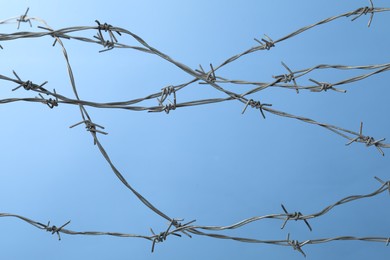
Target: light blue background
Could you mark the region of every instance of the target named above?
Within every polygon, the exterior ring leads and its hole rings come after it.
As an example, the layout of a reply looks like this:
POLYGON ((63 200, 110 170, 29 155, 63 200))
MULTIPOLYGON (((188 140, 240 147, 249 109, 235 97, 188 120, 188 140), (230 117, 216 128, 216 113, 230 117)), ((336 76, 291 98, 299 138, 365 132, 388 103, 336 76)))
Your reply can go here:
MULTIPOLYGON (((237 101, 178 109, 167 114, 87 108, 94 121, 105 126, 110 135, 99 137, 116 166, 136 189, 169 216, 189 221, 195 218, 198 225, 228 225, 249 217, 282 212, 281 203, 291 212, 315 213, 345 196, 370 193, 381 185, 374 177, 389 180, 389 150, 384 158, 372 147, 356 144, 346 147, 346 140, 324 129, 294 120, 266 114, 267 119, 263 120, 258 110, 249 109, 242 115, 243 104, 237 101)), ((0 211, 22 215, 43 223, 50 221, 58 227, 70 219, 69 229, 80 231, 109 231, 150 235, 149 228, 157 232, 165 230, 168 223, 143 206, 116 178, 83 127, 68 128, 81 120, 77 106, 61 105, 51 110, 42 104, 17 102, 0 106, 1 129, 0 211)), ((219 64, 229 57, 256 45, 254 37, 261 38, 265 34, 277 39, 297 29, 328 17, 366 6, 368 1, 172 1, 1 1, 0 20, 23 14, 30 6, 29 16, 43 18, 53 29, 80 25, 95 26, 95 19, 133 31, 158 49, 194 69, 201 65, 206 68, 209 63, 219 64)), ((49 233, 41 231, 17 219, 0 218, 0 259, 303 259, 302 255, 289 247, 259 244, 248 244, 196 236, 192 238, 171 236, 150 254, 151 241, 129 238, 74 236, 63 235, 60 242, 49 233)), ((279 44, 273 49, 248 55, 220 70, 217 75, 232 79, 272 81, 272 76, 286 73, 280 62, 284 62, 295 70, 322 64, 361 65, 387 63, 390 43, 389 31, 390 13, 375 14, 371 27, 367 28, 368 15, 352 22, 347 17, 321 26, 279 44)), ((102 46, 64 40, 70 59, 81 99, 103 102, 127 100, 158 92, 164 87, 189 81, 191 77, 157 56, 121 49, 100 53, 102 46)), ((389 72, 343 87, 349 91, 345 94, 332 92, 316 93, 278 89, 269 89, 255 94, 254 99, 273 104, 273 108, 358 131, 360 122, 364 122, 364 133, 377 138, 390 137, 389 108, 389 72)), ((390 205, 389 194, 384 193, 376 197, 350 203, 334 209, 326 215, 309 221, 314 231, 309 231, 303 222, 290 222, 281 230, 282 220, 264 220, 225 234, 263 239, 285 239, 290 232, 292 239, 303 240, 347 235, 390 237, 390 205)), ((47 37, 4 42, 0 51, 0 74, 10 77, 14 69, 22 79, 39 83, 49 81, 46 87, 73 98, 64 60, 59 46, 52 48, 53 38, 47 37)), ((389 259, 390 248, 381 243, 337 241, 318 245, 308 245, 303 248, 309 259, 389 259)), ((224 96, 206 85, 195 84, 177 94, 178 102, 224 96)), ((330 70, 313 73, 309 76, 322 81, 335 82, 359 73, 330 70)), ((15 85, 4 81, 0 83, 0 98, 35 96, 21 89, 11 92, 15 85)), ((15 32, 16 24, 1 26, 0 32, 15 32)), ((376 0, 375 7, 388 7, 390 2, 376 0)), ((136 44, 130 37, 118 37, 122 43, 136 44)), ((236 85, 231 88, 240 93, 249 87, 236 85)), ((28 24, 22 24, 19 31, 32 30, 28 24)), ((93 36, 96 32, 88 31, 87 36, 93 36)))

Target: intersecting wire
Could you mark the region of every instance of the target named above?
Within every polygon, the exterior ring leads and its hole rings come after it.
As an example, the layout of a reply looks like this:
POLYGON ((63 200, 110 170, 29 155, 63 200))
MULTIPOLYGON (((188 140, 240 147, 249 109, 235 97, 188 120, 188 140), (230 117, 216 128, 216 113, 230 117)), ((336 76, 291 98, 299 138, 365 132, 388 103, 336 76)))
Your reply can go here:
POLYGON ((389 182, 384 182, 379 179, 383 184, 381 188, 371 194, 347 197, 317 213, 309 215, 303 215, 299 212, 289 213, 282 204, 283 214, 276 214, 250 218, 229 226, 195 226, 181 223, 182 220, 171 218, 157 208, 131 186, 115 166, 98 138, 98 134, 106 134, 103 127, 93 122, 85 107, 88 106, 102 108, 123 109, 136 111, 163 112, 167 113, 178 108, 230 101, 241 101, 244 105, 243 114, 249 106, 260 110, 261 115, 265 119, 265 112, 284 117, 293 118, 308 123, 323 127, 347 139, 348 145, 354 142, 363 143, 367 146, 375 146, 380 153, 384 155, 382 148, 390 148, 390 144, 384 143, 385 138, 377 140, 370 136, 363 135, 363 122, 358 132, 353 131, 329 124, 318 122, 312 119, 291 114, 270 108, 272 104, 262 103, 246 97, 269 87, 279 87, 294 90, 298 93, 303 90, 318 92, 330 90, 345 93, 346 90, 336 88, 336 86, 352 83, 386 71, 390 69, 390 64, 351 66, 322 64, 310 68, 293 71, 282 61, 282 65, 289 73, 275 76, 273 82, 250 82, 242 80, 230 80, 216 75, 217 70, 238 59, 245 55, 262 50, 269 50, 279 43, 315 27, 335 20, 340 18, 353 16, 353 21, 365 14, 371 14, 368 24, 370 27, 374 13, 390 11, 390 8, 375 8, 370 0, 370 7, 364 7, 322 20, 316 23, 302 28, 274 41, 267 35, 260 40, 254 39, 259 45, 231 57, 215 67, 210 63, 210 71, 206 72, 201 65, 194 70, 170 57, 146 43, 141 37, 123 28, 112 26, 106 23, 102 24, 96 20, 97 26, 79 26, 54 30, 42 19, 27 16, 29 9, 21 16, 0 21, 0 24, 17 23, 19 28, 21 23, 28 23, 32 26, 31 21, 39 22, 45 26, 37 26, 44 31, 38 32, 19 32, 8 34, 0 33, 0 41, 7 41, 26 38, 35 38, 49 36, 54 38, 53 46, 58 43, 61 47, 66 62, 71 85, 75 98, 67 97, 43 87, 47 82, 36 84, 29 80, 24 82, 14 70, 14 78, 0 75, 0 79, 13 82, 19 85, 12 91, 22 88, 38 93, 39 97, 31 98, 10 98, 0 100, 0 104, 22 101, 44 103, 50 108, 56 107, 60 104, 70 104, 79 106, 82 121, 71 126, 72 127, 83 124, 91 134, 95 144, 118 178, 141 202, 162 217, 169 221, 170 225, 166 231, 156 234, 151 229, 152 235, 148 236, 110 232, 77 232, 68 230, 64 228, 69 222, 60 227, 46 225, 15 214, 2 213, 0 216, 16 217, 29 223, 38 228, 57 234, 60 240, 59 233, 75 235, 106 235, 144 238, 153 241, 152 252, 156 243, 164 241, 168 235, 180 236, 184 234, 190 236, 189 233, 223 239, 231 239, 244 242, 267 243, 290 246, 304 254, 301 249, 302 245, 322 243, 337 240, 360 240, 367 241, 388 242, 389 238, 359 238, 347 236, 342 237, 310 240, 300 243, 290 239, 275 241, 240 238, 216 234, 205 233, 199 230, 210 230, 219 231, 238 228, 252 222, 267 218, 284 219, 283 229, 288 220, 303 220, 310 229, 307 219, 318 217, 326 213, 334 207, 358 199, 374 196, 389 188, 389 182), (142 98, 119 102, 99 103, 80 99, 67 52, 61 39, 71 39, 103 46, 103 52, 118 48, 126 48, 156 55, 173 64, 194 78, 187 82, 174 86, 163 87, 160 92, 154 93, 142 98), (360 70, 373 70, 373 71, 333 83, 308 79, 316 85, 306 86, 297 84, 297 79, 319 69, 360 70), (213 98, 177 103, 177 92, 186 87, 196 82, 209 85, 228 96, 224 98, 213 98), (255 85, 255 88, 240 94, 225 89, 220 85, 225 83, 255 85), (128 35, 135 39, 142 46, 132 46, 118 42, 117 36, 128 35), (73 36, 71 33, 91 30, 97 31, 97 35, 90 37, 73 36), (154 99, 158 100, 158 105, 150 106, 133 106, 138 103, 154 99), (171 94, 174 98, 172 103, 168 98, 171 94), (170 103, 163 103, 168 99, 170 103))
MULTIPOLYGON (((316 26, 332 21, 341 17, 355 16, 353 20, 363 14, 388 11, 388 8, 375 8, 371 5, 371 8, 362 8, 336 16, 328 18, 316 23, 302 28, 275 41, 266 36, 259 45, 228 59, 215 68, 210 63, 211 71, 206 73, 200 65, 201 70, 193 70, 181 63, 172 59, 167 55, 148 45, 143 39, 127 30, 98 22, 98 27, 86 26, 71 27, 53 31, 45 22, 45 27, 41 27, 46 32, 25 32, 0 35, 3 41, 29 37, 40 37, 49 35, 55 38, 55 43, 59 42, 63 49, 65 58, 69 59, 60 38, 82 40, 80 41, 97 43, 107 47, 104 51, 116 48, 130 48, 157 55, 179 67, 187 73, 195 77, 192 81, 175 86, 171 86, 162 89, 162 92, 152 94, 146 97, 122 102, 99 103, 80 100, 76 90, 72 71, 68 61, 67 63, 73 89, 76 95, 76 100, 57 95, 63 99, 58 102, 79 105, 82 112, 83 121, 87 128, 96 130, 96 126, 89 124, 92 122, 84 106, 91 106, 103 108, 113 108, 139 111, 160 112, 164 111, 168 113, 172 110, 183 107, 208 104, 232 100, 238 100, 245 104, 245 110, 249 105, 260 110, 261 114, 265 119, 264 111, 280 116, 294 118, 304 122, 321 126, 336 133, 350 141, 364 143, 368 146, 375 146, 382 155, 385 155, 381 148, 388 148, 390 145, 383 143, 384 139, 376 140, 359 132, 349 130, 313 120, 308 118, 287 113, 269 108, 270 104, 264 104, 245 97, 269 87, 282 87, 297 90, 308 89, 314 92, 318 92, 330 90, 341 92, 346 92, 335 87, 335 86, 354 82, 388 70, 389 64, 365 66, 320 65, 307 69, 294 72, 282 62, 282 64, 290 73, 275 76, 275 81, 269 83, 249 82, 233 80, 228 80, 215 76, 216 70, 245 55, 260 50, 268 50, 277 43, 286 40, 316 26), (161 98, 173 93, 197 81, 208 84, 226 94, 228 98, 213 98, 179 103, 175 102, 164 105, 162 101, 156 106, 134 106, 134 104, 150 99, 161 98), (324 68, 347 69, 378 69, 373 72, 346 79, 335 83, 321 82, 310 79, 316 85, 310 86, 298 86, 295 80, 316 69, 324 69, 324 68), (249 91, 239 94, 225 90, 218 83, 253 84, 259 86, 249 91), (140 43, 143 47, 131 46, 119 43, 112 32, 128 34, 140 43), (79 31, 98 29, 98 35, 91 38, 72 36, 68 33, 79 31), (104 40, 101 30, 109 32, 110 40, 104 40), (281 82, 287 83, 291 81, 295 84, 281 84, 281 82)), ((3 99, 1 103, 20 101, 46 102, 41 99, 3 99)), ((24 21, 37 20, 42 22, 42 19, 21 17, 16 21, 24 21)), ((0 76, 3 79, 11 80, 4 76, 0 76)), ((46 90, 45 94, 54 94, 46 90)), ((3 23, 11 21, 7 18, 3 23)), ((96 143, 97 138, 93 136, 96 143)))

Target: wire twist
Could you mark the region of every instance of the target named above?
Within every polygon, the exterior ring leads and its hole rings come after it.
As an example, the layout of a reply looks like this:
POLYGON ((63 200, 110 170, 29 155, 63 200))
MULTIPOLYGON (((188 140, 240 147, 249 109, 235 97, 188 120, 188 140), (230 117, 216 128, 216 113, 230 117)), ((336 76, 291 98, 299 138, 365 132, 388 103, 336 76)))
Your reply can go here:
POLYGON ((263 106, 272 106, 272 104, 263 103, 265 104, 260 103, 260 101, 254 101, 253 99, 249 99, 246 103, 246 104, 242 112, 242 114, 244 114, 246 110, 249 105, 253 108, 259 109, 261 114, 264 119, 266 118, 264 113, 263 110, 263 106))
POLYGON ((308 222, 305 218, 301 218, 303 217, 303 214, 300 212, 288 213, 288 212, 282 203, 281 206, 286 215, 286 218, 281 228, 282 229, 283 229, 289 220, 295 220, 295 221, 299 220, 303 220, 311 232, 313 230, 308 222))
POLYGON ((71 222, 70 220, 58 228, 55 225, 51 226, 50 225, 50 220, 48 223, 45 228, 45 230, 48 232, 52 232, 50 233, 55 234, 55 232, 58 236, 58 239, 61 240, 60 231, 67 225, 71 222))
POLYGON ((27 18, 27 14, 29 10, 29 8, 27 8, 26 12, 22 15, 21 15, 19 19, 17 19, 18 24, 17 29, 21 28, 20 27, 20 23, 27 23, 27 21, 30 25, 31 28, 32 26, 31 20, 27 18))

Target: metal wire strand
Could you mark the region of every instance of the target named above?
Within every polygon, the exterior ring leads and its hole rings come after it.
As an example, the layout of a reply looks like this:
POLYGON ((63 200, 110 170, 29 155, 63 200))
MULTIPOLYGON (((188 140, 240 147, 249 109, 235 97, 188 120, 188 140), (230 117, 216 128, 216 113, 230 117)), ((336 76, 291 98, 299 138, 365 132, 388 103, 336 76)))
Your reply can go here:
POLYGON ((385 182, 376 177, 382 184, 380 188, 370 194, 348 196, 324 208, 318 212, 306 215, 299 212, 290 212, 281 204, 284 213, 251 217, 227 226, 216 226, 194 225, 192 221, 182 225, 182 221, 171 217, 158 208, 136 190, 125 178, 115 165, 100 141, 98 134, 108 134, 103 131, 104 127, 94 122, 86 107, 94 107, 104 109, 123 109, 133 111, 164 112, 168 113, 173 110, 182 108, 231 101, 244 103, 243 113, 250 107, 259 110, 261 116, 265 119, 267 114, 290 118, 306 123, 322 127, 348 140, 347 146, 353 143, 362 143, 368 146, 373 146, 384 156, 383 148, 390 148, 390 144, 384 143, 385 139, 376 139, 363 133, 363 123, 361 123, 359 132, 354 131, 330 124, 318 122, 309 118, 292 114, 274 109, 274 104, 261 102, 251 95, 268 88, 277 88, 294 89, 298 94, 300 90, 308 90, 312 92, 333 91, 345 93, 347 91, 335 87, 353 83, 390 70, 390 63, 358 66, 320 64, 306 69, 294 70, 282 62, 285 74, 275 73, 274 80, 269 82, 254 82, 243 80, 230 80, 218 75, 220 69, 246 55, 263 50, 271 51, 283 42, 316 27, 344 17, 352 17, 352 22, 365 14, 371 14, 367 25, 370 26, 375 13, 388 12, 390 8, 376 8, 371 0, 369 0, 370 6, 363 7, 341 14, 324 19, 294 31, 276 40, 265 34, 260 40, 255 38, 258 45, 230 57, 217 66, 210 64, 210 70, 206 72, 200 64, 200 69, 193 69, 150 45, 142 38, 127 29, 96 21, 97 25, 68 27, 54 30, 42 19, 28 16, 29 8, 22 15, 0 21, 0 25, 16 23, 19 30, 22 23, 39 23, 38 32, 19 31, 12 33, 0 33, 0 48, 4 49, 5 43, 21 39, 47 37, 54 38, 53 46, 57 45, 61 49, 67 69, 69 79, 74 98, 68 97, 55 90, 51 91, 43 86, 48 83, 36 84, 31 80, 22 80, 14 70, 12 78, 0 74, 0 79, 18 85, 10 90, 19 93, 38 94, 32 97, 4 98, 0 100, 0 105, 15 102, 26 102, 46 104, 50 109, 63 104, 78 106, 80 113, 81 121, 71 126, 84 125, 87 131, 91 134, 93 141, 117 178, 128 189, 137 197, 140 202, 161 217, 169 222, 168 228, 157 234, 150 228, 152 235, 140 235, 128 233, 91 231, 74 231, 67 229, 69 221, 58 227, 54 225, 44 224, 16 214, 0 213, 0 217, 11 217, 19 219, 37 228, 57 235, 61 241, 60 234, 129 237, 146 239, 152 242, 152 253, 156 244, 164 241, 171 235, 180 237, 184 234, 189 237, 193 235, 206 236, 218 239, 226 239, 249 243, 260 243, 289 246, 306 256, 301 247, 311 244, 318 244, 342 240, 377 242, 389 244, 390 238, 342 236, 331 238, 312 239, 301 242, 289 238, 280 240, 265 240, 210 233, 204 231, 219 232, 230 229, 236 229, 254 222, 265 219, 284 220, 282 230, 289 220, 302 220, 311 231, 313 229, 307 220, 322 216, 334 208, 356 200, 376 196, 390 188, 389 181, 385 182), (188 81, 177 85, 160 86, 158 91, 144 97, 128 100, 102 103, 80 99, 68 52, 63 42, 64 39, 89 44, 96 44, 104 48, 98 52, 111 51, 118 48, 133 50, 155 55, 177 67, 192 78, 188 81), (366 71, 362 74, 332 83, 309 78, 313 85, 303 86, 297 80, 315 71, 329 69, 366 71), (196 100, 180 100, 180 91, 193 85, 198 82, 215 89, 225 97, 212 97, 196 100), (253 89, 234 91, 222 87, 223 84, 235 85, 253 85, 253 89), (135 44, 124 43, 130 38, 135 44), (83 33, 83 36, 73 35, 83 33), (92 31, 94 35, 88 35, 92 31), (173 103, 169 98, 173 98, 173 103))

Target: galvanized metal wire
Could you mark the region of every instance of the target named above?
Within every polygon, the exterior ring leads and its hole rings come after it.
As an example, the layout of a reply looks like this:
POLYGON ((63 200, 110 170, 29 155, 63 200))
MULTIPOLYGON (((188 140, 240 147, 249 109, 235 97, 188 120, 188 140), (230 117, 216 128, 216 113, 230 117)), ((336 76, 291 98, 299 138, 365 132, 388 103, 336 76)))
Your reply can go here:
POLYGON ((151 229, 151 235, 144 235, 116 232, 90 231, 76 231, 63 228, 71 223, 69 221, 59 227, 50 224, 50 220, 47 225, 42 223, 20 215, 7 213, 0 213, 0 217, 9 217, 19 219, 39 229, 50 232, 57 235, 59 240, 61 240, 60 234, 74 235, 105 236, 111 236, 133 238, 140 238, 152 241, 152 253, 156 243, 165 241, 168 236, 172 235, 181 237, 183 233, 190 238, 190 234, 210 237, 220 239, 232 240, 241 242, 250 243, 270 244, 284 246, 290 246, 299 251, 305 255, 301 248, 305 245, 325 243, 335 241, 358 241, 379 242, 389 244, 389 237, 365 237, 341 236, 330 238, 309 239, 302 242, 294 240, 290 240, 288 235, 287 239, 275 240, 266 240, 254 238, 242 237, 237 237, 223 234, 209 233, 205 231, 216 231, 220 232, 226 230, 236 229, 257 221, 268 219, 281 220, 285 220, 281 228, 283 229, 289 220, 303 220, 310 230, 313 230, 307 220, 317 218, 326 214, 334 208, 341 205, 362 199, 377 196, 386 191, 390 192, 390 181, 385 182, 379 178, 375 177, 382 185, 376 190, 367 194, 357 195, 353 195, 343 198, 315 213, 304 215, 300 212, 289 213, 283 204, 282 206, 284 213, 266 215, 249 218, 227 226, 208 226, 194 225, 195 220, 182 224, 183 220, 171 219, 167 229, 157 234, 151 229))
POLYGON ((115 165, 100 141, 97 134, 107 134, 102 126, 94 122, 86 108, 91 107, 106 109, 118 109, 134 111, 167 112, 181 108, 224 102, 241 102, 243 106, 242 114, 250 107, 258 110, 264 119, 269 115, 291 118, 327 129, 348 140, 346 144, 359 143, 374 147, 384 156, 383 149, 390 148, 390 144, 384 142, 385 138, 376 139, 363 133, 363 122, 357 131, 322 122, 309 118, 277 110, 277 104, 271 104, 251 98, 253 94, 268 88, 282 88, 286 90, 320 92, 330 90, 346 94, 347 85, 389 71, 390 63, 370 65, 343 65, 321 64, 303 69, 294 70, 282 62, 286 74, 275 73, 271 82, 256 82, 239 79, 228 79, 217 75, 218 70, 246 55, 259 51, 270 50, 280 44, 309 30, 343 17, 352 17, 353 21, 366 14, 370 14, 368 26, 372 24, 374 13, 389 12, 390 8, 376 8, 370 0, 370 6, 364 7, 324 19, 310 25, 301 28, 275 40, 266 35, 259 40, 255 39, 258 45, 228 58, 217 66, 211 64, 208 71, 199 64, 199 69, 193 69, 152 46, 139 36, 124 28, 114 26, 95 20, 96 24, 85 26, 77 26, 58 29, 51 28, 43 19, 28 16, 29 9, 22 15, 0 21, 0 25, 15 23, 20 30, 21 23, 27 23, 31 26, 37 22, 39 31, 19 31, 12 33, 0 33, 1 50, 6 51, 6 43, 17 40, 51 37, 55 40, 52 46, 59 45, 67 66, 68 74, 74 97, 68 97, 55 90, 48 90, 47 82, 35 83, 30 80, 24 80, 14 70, 12 75, 0 75, 0 79, 15 84, 10 90, 29 95, 28 97, 6 98, 0 100, 0 104, 20 102, 42 103, 52 109, 64 105, 74 105, 79 108, 81 119, 70 128, 83 125, 91 135, 95 144, 117 178, 148 208, 169 222, 168 229, 156 234, 151 228, 151 234, 143 235, 115 232, 89 231, 75 231, 68 229, 69 221, 59 227, 41 223, 20 215, 0 212, 0 217, 10 217, 19 219, 39 229, 56 234, 60 240, 60 234, 128 237, 146 239, 152 241, 152 252, 156 244, 165 241, 169 235, 180 236, 185 235, 191 237, 191 235, 207 236, 212 238, 233 240, 248 243, 260 243, 284 246, 289 246, 306 256, 302 248, 306 245, 326 243, 339 240, 377 242, 389 244, 389 237, 367 237, 341 236, 330 238, 309 239, 302 242, 291 240, 289 234, 286 239, 276 240, 266 240, 232 236, 221 233, 226 230, 238 229, 251 223, 266 219, 283 220, 282 229, 291 220, 301 220, 312 230, 308 220, 323 216, 336 207, 361 199, 377 196, 387 190, 390 192, 390 182, 375 178, 383 184, 376 190, 368 194, 348 196, 328 206, 317 212, 305 215, 300 212, 289 212, 284 205, 281 205, 283 213, 251 217, 226 226, 193 225, 194 221, 182 224, 183 220, 176 219, 163 212, 135 189, 125 178, 115 165), (70 60, 63 39, 89 44, 99 44, 103 49, 99 52, 104 52, 119 48, 129 49, 159 56, 191 76, 192 80, 176 85, 170 85, 146 96, 129 100, 105 103, 82 99, 78 93, 70 60), (308 78, 314 84, 306 85, 297 82, 302 78, 317 70, 352 70, 363 71, 362 74, 335 82, 323 82, 316 79, 308 78), (206 99, 183 101, 178 99, 177 92, 196 83, 208 85, 221 93, 226 97, 213 97, 206 99), (238 85, 252 85, 253 88, 244 92, 226 89, 225 84, 231 89, 238 85), (138 42, 138 47, 126 43, 127 36, 138 42), (85 36, 78 36, 74 33, 81 33, 85 36), (168 97, 173 97, 173 101, 169 101, 168 97), (157 100, 157 105, 151 105, 157 100), (208 233, 212 231, 220 233, 208 233))

